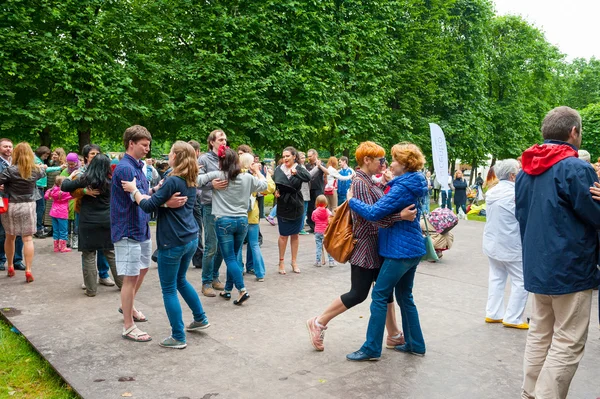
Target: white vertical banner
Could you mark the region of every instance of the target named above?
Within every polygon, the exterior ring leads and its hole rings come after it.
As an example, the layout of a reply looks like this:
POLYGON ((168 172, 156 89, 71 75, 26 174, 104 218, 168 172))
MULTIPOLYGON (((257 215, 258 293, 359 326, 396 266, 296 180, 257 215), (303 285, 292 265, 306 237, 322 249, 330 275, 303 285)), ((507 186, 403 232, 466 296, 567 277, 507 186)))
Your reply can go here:
POLYGON ((441 127, 434 123, 429 123, 432 147, 432 152, 434 168, 436 176, 436 180, 440 183, 442 190, 449 190, 448 181, 449 176, 448 171, 448 155, 445 137, 441 127))

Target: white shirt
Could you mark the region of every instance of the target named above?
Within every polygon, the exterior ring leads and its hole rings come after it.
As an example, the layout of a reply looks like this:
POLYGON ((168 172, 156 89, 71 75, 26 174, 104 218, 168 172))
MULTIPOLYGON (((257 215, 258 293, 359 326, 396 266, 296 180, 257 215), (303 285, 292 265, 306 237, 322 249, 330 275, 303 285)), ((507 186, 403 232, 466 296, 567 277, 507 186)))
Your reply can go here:
POLYGON ((502 261, 522 261, 522 252, 521 239, 519 225, 515 216, 515 183, 507 180, 502 180, 495 186, 486 193, 487 219, 483 235, 483 250, 484 254, 491 258, 502 261))

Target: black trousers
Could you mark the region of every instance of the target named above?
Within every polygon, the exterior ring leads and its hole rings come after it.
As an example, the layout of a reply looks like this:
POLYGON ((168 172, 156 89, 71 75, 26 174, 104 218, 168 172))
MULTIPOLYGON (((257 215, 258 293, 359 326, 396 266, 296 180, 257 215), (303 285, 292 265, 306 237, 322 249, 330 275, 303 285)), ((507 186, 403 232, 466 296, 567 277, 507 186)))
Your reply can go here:
POLYGON ((263 219, 265 218, 264 209, 264 196, 257 196, 256 199, 258 203, 259 213, 259 219, 263 219))
MULTIPOLYGON (((355 265, 351 265, 351 286, 350 291, 340 296, 340 298, 345 307, 349 309, 365 301, 369 295, 370 290, 372 285, 376 280, 379 273, 380 269, 367 269, 355 265)), ((393 291, 388 299, 388 303, 394 303, 393 291)))

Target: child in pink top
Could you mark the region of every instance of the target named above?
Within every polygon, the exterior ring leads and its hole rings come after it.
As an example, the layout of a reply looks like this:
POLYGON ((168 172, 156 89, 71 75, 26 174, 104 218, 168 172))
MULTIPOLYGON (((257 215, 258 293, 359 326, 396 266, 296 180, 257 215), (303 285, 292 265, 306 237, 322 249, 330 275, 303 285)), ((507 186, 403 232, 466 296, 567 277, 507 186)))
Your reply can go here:
POLYGON ((49 214, 52 218, 53 235, 54 243, 54 252, 71 252, 71 249, 66 246, 68 234, 69 201, 73 198, 70 193, 61 191, 60 187, 65 178, 64 176, 57 176, 55 180, 55 184, 51 189, 46 191, 45 196, 45 200, 52 199, 53 201, 49 214))
MULTIPOLYGON (((333 214, 327 207, 328 202, 326 195, 320 195, 316 198, 315 203, 316 207, 312 214, 311 218, 315 223, 314 233, 316 245, 316 259, 315 266, 320 268, 322 255, 324 251, 323 246, 324 233, 328 226, 329 222, 329 217, 333 214)), ((329 260, 329 267, 335 267, 335 260, 328 254, 329 260)), ((323 263, 324 265, 324 258, 323 263)))

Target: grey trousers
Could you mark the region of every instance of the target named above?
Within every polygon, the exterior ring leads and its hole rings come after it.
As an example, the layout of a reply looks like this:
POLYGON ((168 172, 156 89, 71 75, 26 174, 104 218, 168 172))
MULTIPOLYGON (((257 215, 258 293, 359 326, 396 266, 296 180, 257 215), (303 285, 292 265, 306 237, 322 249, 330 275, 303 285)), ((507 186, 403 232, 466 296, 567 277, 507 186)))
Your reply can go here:
MULTIPOLYGON (((96 251, 82 251, 83 278, 86 289, 86 293, 89 295, 95 295, 97 291, 98 279, 98 275, 96 263, 96 251)), ((122 287, 123 281, 123 276, 119 276, 117 273, 114 250, 104 250, 103 252, 108 262, 115 283, 119 289, 122 287)))

